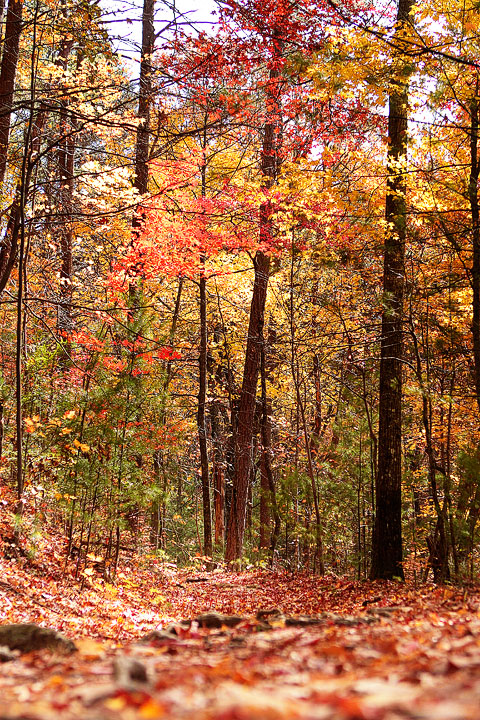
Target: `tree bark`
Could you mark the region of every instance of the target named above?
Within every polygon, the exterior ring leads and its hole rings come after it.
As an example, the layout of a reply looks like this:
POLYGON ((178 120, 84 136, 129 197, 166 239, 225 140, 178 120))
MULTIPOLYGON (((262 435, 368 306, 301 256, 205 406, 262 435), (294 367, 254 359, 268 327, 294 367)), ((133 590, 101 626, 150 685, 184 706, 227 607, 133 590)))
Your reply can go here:
MULTIPOLYGON (((225 554, 225 558, 229 563, 242 557, 250 471, 252 464, 252 445, 255 414, 257 386, 263 340, 264 314, 270 268, 270 256, 260 248, 254 256, 254 285, 252 297, 242 386, 239 404, 235 444, 235 457, 231 505, 230 510, 225 554)), ((263 186, 268 191, 275 182, 278 172, 281 129, 280 125, 279 82, 280 73, 275 63, 269 74, 267 89, 266 105, 271 108, 265 127, 261 158, 261 167, 264 179, 263 186)), ((262 249, 270 243, 273 232, 270 201, 261 203, 259 217, 259 239, 262 249)))
MULTIPOLYGON (((7 11, 5 33, 0 74, 0 186, 3 186, 7 166, 8 148, 16 71, 19 53, 19 45, 22 28, 22 17, 23 5, 22 0, 10 0, 7 11)), ((17 257, 18 242, 20 227, 20 212, 19 189, 23 182, 18 180, 16 193, 11 208, 4 239, 0 249, 0 293, 5 289, 17 257)))
POLYGON ((480 412, 480 216, 478 192, 478 183, 480 170, 478 156, 479 112, 479 102, 478 98, 479 84, 477 79, 475 95, 470 104, 470 117, 471 121, 470 136, 470 166, 469 189, 469 199, 471 212, 472 234, 472 256, 471 279, 473 296, 472 301, 472 309, 473 313, 472 324, 475 390, 477 404, 480 412))
POLYGON ((18 62, 20 37, 22 29, 22 22, 23 0, 9 0, 6 18, 6 23, 1 66, 0 71, 0 186, 3 185, 6 171, 11 120, 16 71, 18 62))
MULTIPOLYGON (((252 463, 252 452, 253 430, 255 415, 257 383, 259 371, 261 347, 263 340, 264 312, 267 292, 270 263, 270 257, 259 250, 254 258, 255 279, 250 314, 242 388, 240 398, 237 420, 232 498, 229 519, 225 557, 226 561, 234 561, 242 556, 250 470, 252 463)), ((264 221, 266 214, 263 209, 264 221)))
MULTIPOLYGON (((72 256, 73 234, 72 218, 74 183, 74 161, 75 145, 74 136, 70 132, 73 119, 69 117, 68 102, 65 97, 60 100, 60 132, 61 138, 58 151, 59 193, 59 203, 61 211, 60 224, 60 254, 61 258, 59 300, 57 319, 57 329, 63 338, 65 352, 62 364, 65 368, 70 356, 70 343, 69 339, 72 329, 72 280, 73 260, 72 256)), ((57 65, 66 73, 68 65, 68 60, 73 44, 73 40, 63 40, 57 65)), ((64 3, 62 3, 64 16, 66 17, 67 11, 64 3)), ((68 88, 64 88, 66 94, 68 88)))
MULTIPOLYGON (((201 274, 199 284, 200 338, 198 406, 197 411, 197 425, 199 441, 202 496, 204 532, 204 544, 203 551, 205 556, 212 557, 212 532, 209 475, 209 466, 207 442, 206 417, 207 373, 207 313, 206 280, 205 275, 201 274)), ((203 264, 206 259, 202 253, 203 264)))
MULTIPOLYGON (((400 49, 393 67, 397 77, 392 78, 389 102, 387 168, 388 172, 385 213, 386 227, 384 251, 383 300, 379 401, 378 466, 376 481, 376 512, 372 552, 371 578, 404 578, 402 561, 401 488, 402 471, 401 454, 402 424, 402 380, 404 269, 406 229, 406 171, 409 79, 410 70, 405 56, 400 49)), ((402 36, 410 20, 409 16, 413 5, 412 0, 399 0, 396 27, 396 37, 400 46, 402 36)))
MULTIPOLYGON (((155 33, 154 24, 155 0, 144 0, 142 15, 142 37, 137 117, 139 122, 136 135, 135 158, 135 171, 134 186, 138 191, 141 198, 148 192, 148 170, 150 127, 150 108, 152 100, 152 58, 154 50, 155 33)), ((131 243, 133 247, 140 235, 145 219, 145 211, 140 200, 132 220, 132 232, 131 243)), ((135 307, 139 304, 139 293, 135 282, 131 282, 129 288, 129 295, 131 310, 129 316, 132 323, 136 317, 135 307)), ((137 274, 141 277, 143 273, 143 259, 139 257, 136 269, 137 274)))

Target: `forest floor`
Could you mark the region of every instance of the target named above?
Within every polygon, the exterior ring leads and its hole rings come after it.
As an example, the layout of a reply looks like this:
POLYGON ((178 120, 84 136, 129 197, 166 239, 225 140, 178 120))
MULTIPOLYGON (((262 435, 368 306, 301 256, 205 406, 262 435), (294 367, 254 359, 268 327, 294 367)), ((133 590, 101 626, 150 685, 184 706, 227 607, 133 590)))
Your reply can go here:
POLYGON ((12 548, 0 542, 0 625, 31 621, 60 631, 76 643, 78 650, 70 655, 47 649, 24 653, 0 665, 0 720, 107 720, 168 719, 223 720, 387 720, 412 719, 459 720, 480 717, 480 590, 380 582, 357 582, 330 576, 323 578, 258 569, 236 574, 219 569, 208 574, 200 569, 183 570, 151 558, 123 559, 115 582, 104 582, 91 564, 80 582, 73 578, 74 564, 65 567, 61 542, 53 536, 44 538, 34 558, 8 557, 12 548), (137 642, 150 632, 157 631, 148 641, 137 642), (215 611, 226 616, 212 615, 202 618, 200 614, 215 611))

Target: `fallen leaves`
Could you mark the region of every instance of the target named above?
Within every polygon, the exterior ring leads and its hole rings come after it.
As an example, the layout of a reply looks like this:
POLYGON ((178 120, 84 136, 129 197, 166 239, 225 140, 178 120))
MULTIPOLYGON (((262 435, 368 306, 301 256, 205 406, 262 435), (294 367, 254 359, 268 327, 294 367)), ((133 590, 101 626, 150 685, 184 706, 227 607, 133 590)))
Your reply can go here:
POLYGON ((416 587, 381 582, 371 583, 260 570, 242 574, 224 572, 221 568, 206 576, 152 560, 139 566, 131 557, 112 585, 96 577, 82 590, 57 560, 49 561, 41 553, 33 564, 24 558, 0 559, 0 622, 36 622, 54 628, 75 639, 79 651, 65 658, 47 650, 7 658, 0 671, 3 719, 51 720, 61 715, 63 720, 155 720, 160 718, 210 720, 442 720, 477 719, 480 702, 480 632, 479 593, 424 585, 416 587))
POLYGON ((478 616, 458 616, 448 611, 440 615, 444 621, 441 632, 431 618, 404 623, 382 617, 373 626, 360 622, 346 626, 333 622, 300 627, 284 626, 256 632, 253 621, 238 623, 234 628, 225 626, 201 628, 196 621, 184 626, 181 637, 172 637, 173 646, 161 646, 133 643, 121 648, 108 643, 77 641, 80 652, 62 664, 47 652, 33 654, 9 663, 9 672, 0 679, 5 705, 12 718, 19 711, 43 720, 54 718, 61 707, 65 720, 107 718, 197 718, 201 720, 283 719, 380 720, 438 718, 445 720, 476 717, 480 692, 477 661, 480 645, 480 620, 478 616))

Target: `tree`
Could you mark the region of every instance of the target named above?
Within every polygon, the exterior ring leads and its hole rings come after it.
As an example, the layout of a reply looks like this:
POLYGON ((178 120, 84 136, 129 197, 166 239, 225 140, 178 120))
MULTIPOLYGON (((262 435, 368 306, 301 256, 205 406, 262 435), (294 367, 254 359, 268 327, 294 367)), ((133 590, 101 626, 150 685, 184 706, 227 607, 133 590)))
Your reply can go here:
POLYGON ((8 148, 11 120, 13 109, 13 103, 15 80, 19 54, 19 49, 22 26, 23 0, 9 0, 7 10, 0 70, 0 186, 3 186, 7 166, 8 148))
POLYGON ((371 578, 403 578, 402 521, 402 497, 401 493, 402 471, 402 371, 403 349, 403 317, 405 244, 407 227, 406 194, 407 187, 406 176, 409 77, 412 69, 402 45, 410 29, 413 4, 410 0, 399 0, 396 23, 395 40, 399 48, 394 58, 393 74, 389 98, 387 169, 387 190, 385 208, 386 229, 384 251, 383 296, 379 400, 378 465, 376 480, 376 511, 372 550, 371 578))
MULTIPOLYGON (((270 268, 270 256, 267 250, 261 249, 256 252, 253 263, 255 275, 251 305, 242 384, 239 402, 235 440, 235 461, 233 477, 233 493, 229 518, 225 557, 226 561, 234 561, 242 556, 249 481, 252 461, 252 449, 253 427, 256 403, 257 386, 263 343, 264 314, 270 268)), ((261 154, 261 168, 263 176, 263 186, 267 192, 272 188, 278 175, 281 146, 281 129, 282 125, 280 104, 281 82, 278 64, 280 60, 282 44, 279 38, 280 34, 278 26, 272 33, 272 57, 270 73, 266 88, 266 105, 268 109, 261 154)), ((271 203, 267 200, 261 203, 259 211, 259 244, 267 249, 272 240, 273 227, 271 203)))

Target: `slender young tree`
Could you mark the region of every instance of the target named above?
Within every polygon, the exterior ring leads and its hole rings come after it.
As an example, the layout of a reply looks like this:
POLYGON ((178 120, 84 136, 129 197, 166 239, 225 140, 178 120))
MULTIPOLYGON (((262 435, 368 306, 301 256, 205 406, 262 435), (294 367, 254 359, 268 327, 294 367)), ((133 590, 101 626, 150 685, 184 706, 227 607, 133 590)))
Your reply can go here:
MULTIPOLYGON (((200 256, 200 262, 201 266, 199 282, 200 345, 199 350, 199 379, 197 417, 197 427, 199 440, 203 517, 204 541, 203 549, 204 555, 208 557, 212 557, 212 530, 210 492, 209 463, 207 440, 206 413, 207 391, 207 371, 208 339, 207 316, 207 291, 205 271, 205 252, 202 248, 200 256)), ((202 148, 201 179, 201 194, 203 200, 206 196, 206 172, 207 124, 208 116, 205 111, 201 144, 202 148)))

